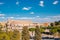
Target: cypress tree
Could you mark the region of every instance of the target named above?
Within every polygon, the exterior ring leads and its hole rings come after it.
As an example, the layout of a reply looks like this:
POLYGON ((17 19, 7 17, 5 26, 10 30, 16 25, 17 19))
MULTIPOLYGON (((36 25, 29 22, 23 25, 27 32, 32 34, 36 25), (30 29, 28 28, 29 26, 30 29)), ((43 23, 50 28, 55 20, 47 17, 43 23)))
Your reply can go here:
POLYGON ((35 36, 34 40, 41 40, 41 34, 39 26, 36 26, 35 32, 35 36))
POLYGON ((23 27, 22 36, 22 40, 29 40, 30 38, 29 31, 27 26, 25 26, 23 27))

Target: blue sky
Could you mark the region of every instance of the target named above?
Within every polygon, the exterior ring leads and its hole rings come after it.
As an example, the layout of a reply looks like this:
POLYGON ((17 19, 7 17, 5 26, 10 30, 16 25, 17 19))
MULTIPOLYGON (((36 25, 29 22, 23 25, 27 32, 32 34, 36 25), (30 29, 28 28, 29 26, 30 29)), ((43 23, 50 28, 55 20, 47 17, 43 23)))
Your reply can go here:
POLYGON ((60 20, 60 0, 0 0, 0 20, 13 19, 18 19, 16 20, 23 19, 27 19, 32 20, 36 22, 51 22, 60 20))

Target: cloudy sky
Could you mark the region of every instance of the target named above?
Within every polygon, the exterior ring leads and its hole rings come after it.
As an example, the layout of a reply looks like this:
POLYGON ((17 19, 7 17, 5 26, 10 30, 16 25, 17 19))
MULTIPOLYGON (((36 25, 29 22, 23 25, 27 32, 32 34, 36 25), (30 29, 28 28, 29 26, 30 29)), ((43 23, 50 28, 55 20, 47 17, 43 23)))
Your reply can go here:
POLYGON ((16 19, 14 20, 18 19, 16 20, 26 19, 33 20, 35 22, 51 22, 60 20, 60 0, 0 0, 0 21, 8 19, 16 19))

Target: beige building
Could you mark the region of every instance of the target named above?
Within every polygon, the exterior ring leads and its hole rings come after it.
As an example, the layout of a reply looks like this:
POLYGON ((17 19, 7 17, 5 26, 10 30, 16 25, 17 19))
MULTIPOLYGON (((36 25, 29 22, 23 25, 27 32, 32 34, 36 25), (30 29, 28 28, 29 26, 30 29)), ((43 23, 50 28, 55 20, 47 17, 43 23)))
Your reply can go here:
POLYGON ((9 30, 12 30, 10 29, 15 30, 13 29, 21 30, 24 26, 28 26, 28 28, 35 28, 36 25, 40 26, 45 27, 49 26, 49 23, 34 23, 30 20, 9 20, 6 22, 0 22, 1 25, 2 23, 3 27, 7 24, 9 30))

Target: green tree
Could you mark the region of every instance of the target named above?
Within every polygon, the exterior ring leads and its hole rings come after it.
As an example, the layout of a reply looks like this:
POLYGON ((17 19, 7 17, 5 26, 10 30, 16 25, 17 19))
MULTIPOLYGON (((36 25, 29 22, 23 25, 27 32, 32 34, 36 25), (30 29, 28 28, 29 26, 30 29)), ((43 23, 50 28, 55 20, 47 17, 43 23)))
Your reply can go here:
POLYGON ((58 29, 57 28, 59 27, 54 27, 50 29, 50 32, 53 33, 54 38, 55 37, 59 35, 57 33, 59 32, 57 31, 58 29))
POLYGON ((30 38, 29 31, 27 26, 24 26, 22 30, 22 40, 30 40, 30 38))
POLYGON ((54 23, 50 23, 50 26, 54 26, 54 23))
POLYGON ((57 29, 52 29, 49 31, 53 33, 53 34, 57 32, 57 29))
POLYGON ((41 34, 39 26, 36 26, 35 33, 35 39, 33 40, 41 40, 41 34))
POLYGON ((60 26, 60 20, 58 21, 59 23, 60 26))
POLYGON ((57 30, 59 34, 58 35, 60 39, 60 27, 58 27, 58 30, 57 30))
POLYGON ((33 33, 35 30, 35 28, 29 28, 29 32, 30 30, 32 33, 33 36, 33 33))
POLYGON ((7 33, 8 31, 8 23, 9 22, 5 23, 6 31, 7 33))
POLYGON ((0 27, 0 34, 2 31, 2 27, 0 27))
POLYGON ((0 33, 4 32, 3 31, 2 29, 3 27, 0 22, 0 33))
POLYGON ((10 38, 10 40, 11 40, 11 39, 13 35, 13 31, 9 31, 6 33, 10 38))
POLYGON ((4 33, 0 33, 0 40, 10 40, 10 38, 7 34, 3 32, 4 33))
POLYGON ((59 25, 59 22, 57 21, 53 22, 55 23, 55 26, 59 25))
POLYGON ((0 32, 2 30, 2 26, 0 22, 0 32))
POLYGON ((20 32, 18 30, 14 30, 12 34, 13 34, 11 38, 11 40, 20 40, 20 32))
POLYGON ((41 26, 40 28, 40 32, 43 33, 45 29, 44 30, 41 26))

